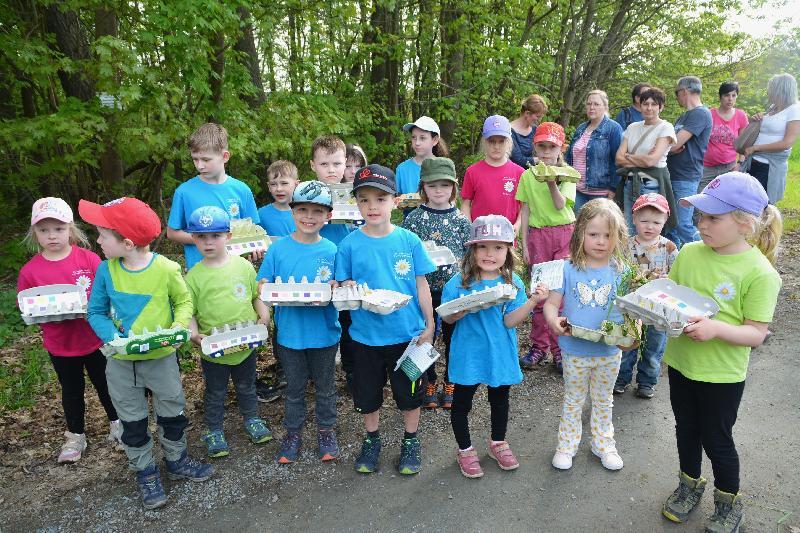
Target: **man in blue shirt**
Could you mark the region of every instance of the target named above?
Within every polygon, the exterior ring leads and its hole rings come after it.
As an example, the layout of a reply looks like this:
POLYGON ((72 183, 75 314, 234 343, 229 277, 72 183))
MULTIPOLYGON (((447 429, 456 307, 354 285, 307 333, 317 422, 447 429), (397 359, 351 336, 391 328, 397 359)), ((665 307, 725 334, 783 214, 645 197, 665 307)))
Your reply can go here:
POLYGON ((641 121, 643 120, 643 115, 641 114, 640 99, 640 95, 646 90, 650 88, 650 85, 645 83, 637 83, 632 89, 631 93, 632 101, 632 105, 628 107, 623 107, 614 120, 621 125, 623 132, 631 123, 641 121))

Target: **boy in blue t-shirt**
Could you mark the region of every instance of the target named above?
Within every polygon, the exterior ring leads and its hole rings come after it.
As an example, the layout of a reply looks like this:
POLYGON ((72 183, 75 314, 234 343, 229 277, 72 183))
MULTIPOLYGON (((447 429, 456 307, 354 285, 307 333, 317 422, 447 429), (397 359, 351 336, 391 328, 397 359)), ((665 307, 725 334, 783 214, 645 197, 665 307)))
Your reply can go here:
MULTIPOLYGON (((336 421, 335 360, 341 331, 336 308, 330 304, 323 306, 277 306, 274 313, 277 331, 276 353, 286 375, 285 408, 284 425, 287 431, 276 457, 277 463, 288 464, 297 461, 302 442, 301 433, 306 414, 305 395, 307 382, 313 379, 315 390, 315 411, 318 428, 317 438, 320 458, 324 462, 339 458, 339 448, 333 427, 336 421)), ((304 275, 310 281, 333 282, 334 263, 337 246, 320 236, 320 228, 331 218, 332 200, 330 188, 317 180, 299 184, 294 191, 290 204, 296 228, 290 235, 275 242, 267 251, 257 276, 259 280, 273 281, 279 276, 285 283, 291 275, 298 283, 304 275)))
POLYGON ((336 258, 336 280, 343 284, 367 283, 370 288, 392 290, 413 296, 408 305, 388 315, 380 315, 363 309, 351 311, 352 323, 349 333, 353 340, 353 362, 352 391, 355 409, 363 414, 367 434, 356 462, 356 470, 363 473, 373 473, 378 467, 381 444, 379 433, 379 410, 383 402, 383 390, 388 374, 395 403, 403 412, 405 430, 398 469, 401 474, 416 474, 421 469, 421 448, 417 433, 424 388, 424 376, 412 383, 402 370, 393 370, 412 338, 419 337, 418 344, 433 341, 434 323, 430 291, 425 275, 436 270, 418 237, 409 231, 391 224, 391 210, 397 205, 395 175, 389 168, 372 164, 356 172, 353 193, 366 224, 341 241, 336 258))
MULTIPOLYGON (((167 238, 175 242, 183 244, 187 271, 203 258, 186 230, 191 214, 198 208, 206 206, 216 206, 225 210, 231 219, 250 218, 255 223, 260 222, 252 192, 246 184, 226 174, 225 165, 229 159, 227 132, 224 127, 210 122, 199 127, 189 138, 188 145, 198 175, 180 185, 174 193, 167 229, 167 238)), ((264 253, 259 251, 252 254, 252 260, 259 260, 264 253)))
MULTIPOLYGON (((346 166, 346 146, 340 138, 331 135, 317 137, 312 144, 310 165, 318 180, 328 185, 342 183, 346 166)), ((354 225, 347 223, 335 223, 327 222, 320 231, 320 235, 337 245, 354 229, 354 225)))
POLYGON ((274 201, 258 209, 259 225, 264 228, 268 235, 272 237, 284 237, 295 231, 295 226, 290 205, 292 194, 299 182, 297 167, 289 161, 279 160, 272 163, 267 169, 268 189, 274 201))

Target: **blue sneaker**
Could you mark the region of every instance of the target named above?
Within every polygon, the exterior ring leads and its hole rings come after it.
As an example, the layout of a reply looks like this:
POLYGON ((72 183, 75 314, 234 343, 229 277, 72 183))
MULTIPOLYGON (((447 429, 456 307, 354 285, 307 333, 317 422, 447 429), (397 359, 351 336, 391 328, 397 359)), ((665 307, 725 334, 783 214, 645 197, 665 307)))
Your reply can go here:
POLYGON ((400 457, 398 468, 399 473, 406 475, 411 475, 419 473, 421 469, 421 444, 418 438, 414 437, 415 438, 404 439, 402 440, 400 457))
POLYGON ((143 470, 136 473, 136 479, 140 490, 144 509, 148 510, 158 508, 164 506, 167 500, 157 467, 154 464, 143 470))
POLYGON ((246 433, 247 433, 251 441, 255 444, 261 444, 269 441, 273 439, 272 433, 262 418, 251 418, 246 420, 244 425, 246 433))
POLYGON ((207 446, 208 452, 208 456, 214 458, 224 457, 229 455, 229 449, 224 434, 222 430, 214 430, 208 432, 202 436, 203 443, 204 441, 207 446))
POLYGON ((288 431, 282 440, 279 450, 276 455, 276 461, 280 464, 289 464, 297 461, 302 444, 302 438, 300 432, 288 431))
POLYGON ((175 461, 165 460, 167 472, 167 476, 172 480, 185 479, 198 482, 204 481, 210 478, 214 472, 213 466, 201 462, 188 456, 188 452, 184 450, 181 458, 175 461))
POLYGON ((360 453, 356 460, 355 467, 356 471, 363 473, 372 473, 379 469, 379 457, 381 449, 381 442, 380 437, 372 438, 366 436, 362 444, 362 448, 360 453))
POLYGON ((322 461, 331 461, 339 458, 340 452, 335 432, 332 428, 327 430, 319 430, 317 436, 319 451, 319 456, 322 461))

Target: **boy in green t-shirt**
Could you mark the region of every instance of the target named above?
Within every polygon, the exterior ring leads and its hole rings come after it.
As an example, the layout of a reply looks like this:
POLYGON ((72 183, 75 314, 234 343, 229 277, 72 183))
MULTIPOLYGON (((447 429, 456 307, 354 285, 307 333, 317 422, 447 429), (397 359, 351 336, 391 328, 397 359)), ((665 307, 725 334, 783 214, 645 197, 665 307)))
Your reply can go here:
MULTIPOLYGON (((229 255, 226 246, 231 237, 229 216, 222 209, 213 206, 199 207, 191 214, 186 230, 204 258, 187 273, 186 282, 195 304, 195 312, 190 324, 191 340, 198 345, 213 328, 253 321, 263 324, 269 323, 269 310, 258 297, 255 271, 251 263, 242 257, 229 255)), ((258 444, 272 440, 272 435, 264 420, 258 416, 258 401, 256 393, 256 352, 243 344, 239 349, 215 358, 202 354, 201 361, 205 382, 204 403, 207 432, 203 437, 210 457, 220 457, 229 455, 228 446, 223 431, 224 405, 229 379, 233 380, 245 430, 252 442, 258 444)))

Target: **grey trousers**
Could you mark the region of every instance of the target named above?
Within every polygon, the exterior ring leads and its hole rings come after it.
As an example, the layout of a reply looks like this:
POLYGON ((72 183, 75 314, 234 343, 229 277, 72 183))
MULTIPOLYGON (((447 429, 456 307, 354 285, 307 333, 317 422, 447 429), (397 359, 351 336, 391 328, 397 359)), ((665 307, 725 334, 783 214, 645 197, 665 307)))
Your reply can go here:
POLYGON ((205 420, 207 427, 210 431, 223 430, 224 412, 224 403, 227 395, 229 378, 233 380, 240 412, 245 422, 250 419, 258 417, 259 413, 255 382, 256 382, 256 352, 252 351, 250 355, 238 365, 220 364, 201 359, 202 368, 205 381, 204 403, 205 407, 205 420))
POLYGON ((337 344, 323 348, 311 348, 303 350, 294 350, 278 344, 278 356, 284 370, 287 381, 287 387, 285 393, 285 404, 284 427, 289 431, 300 431, 305 421, 306 411, 305 391, 309 379, 314 380, 315 394, 315 415, 319 429, 330 429, 336 424, 336 394, 334 378, 337 344))

